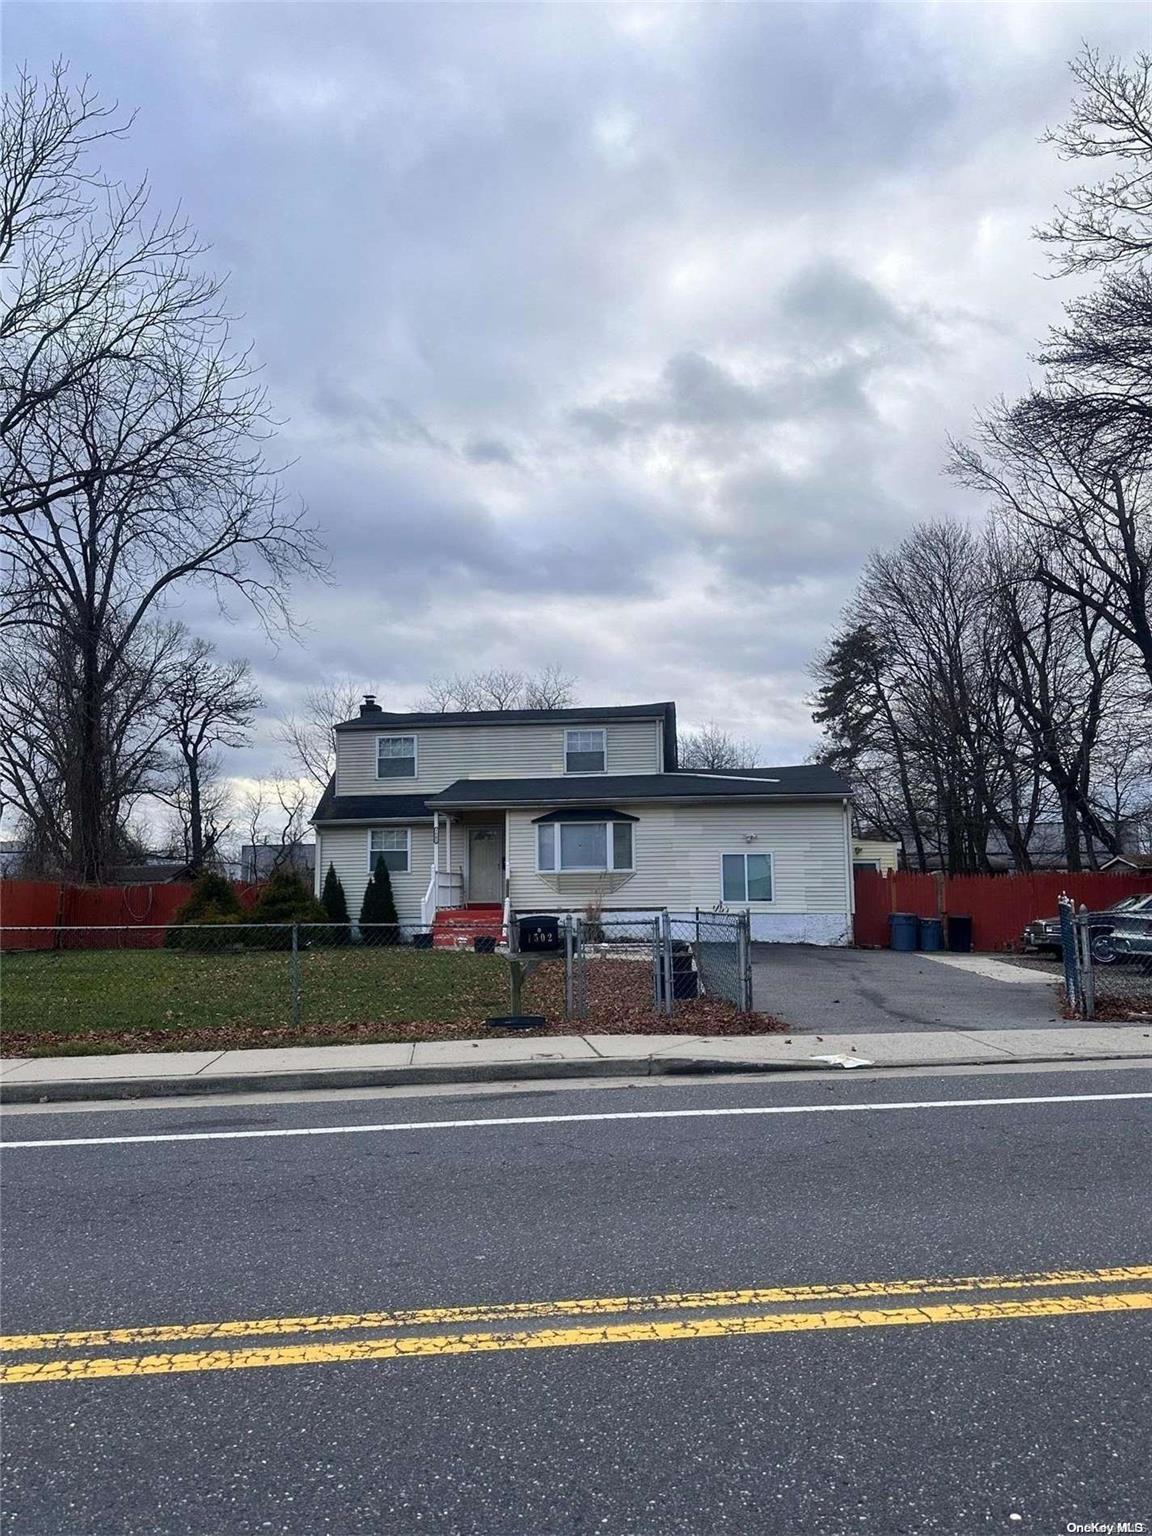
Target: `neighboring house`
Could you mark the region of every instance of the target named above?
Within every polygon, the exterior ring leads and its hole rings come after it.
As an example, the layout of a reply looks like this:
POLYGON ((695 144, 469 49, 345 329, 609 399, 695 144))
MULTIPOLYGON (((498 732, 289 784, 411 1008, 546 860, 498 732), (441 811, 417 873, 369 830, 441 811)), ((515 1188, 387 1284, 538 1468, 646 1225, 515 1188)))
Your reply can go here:
POLYGON ((246 883, 260 883, 279 870, 296 874, 307 886, 314 882, 316 844, 297 841, 284 845, 277 843, 243 844, 240 850, 239 879, 246 883))
MULTIPOLYGON (((1058 820, 1043 820, 1035 823, 1027 840, 1030 866, 1033 871, 1062 871, 1068 868, 1064 828, 1058 820)), ((1002 832, 993 829, 987 837, 986 848, 989 871, 993 873, 1015 872, 1019 867, 1002 832)), ((1081 843, 1081 856, 1084 869, 1104 868, 1113 855, 1097 841, 1090 847, 1086 839, 1081 843)), ((1138 824, 1134 822, 1122 825, 1119 838, 1125 854, 1144 846, 1138 824)), ((944 869, 946 862, 938 846, 929 837, 925 844, 927 869, 934 872, 944 869)), ((905 833, 903 844, 905 868, 914 870, 919 868, 915 842, 910 833, 905 833)))
POLYGON ((852 848, 853 868, 886 873, 896 872, 899 867, 900 842, 866 839, 854 840, 852 848))
POLYGON ((724 908, 750 911, 754 938, 836 944, 851 943, 853 893, 849 786, 836 771, 815 765, 722 772, 678 770, 675 706, 669 703, 596 708, 417 714, 387 713, 368 695, 357 718, 336 726, 336 771, 315 812, 317 891, 331 863, 341 878, 354 919, 377 857, 386 859, 401 922, 467 931, 469 909, 479 932, 496 930, 514 913, 581 911, 593 902, 620 914, 724 908))
POLYGON ((109 867, 105 883, 121 886, 140 884, 164 884, 184 881, 190 878, 186 860, 170 858, 160 854, 146 854, 138 861, 121 863, 109 867))
POLYGON ((1100 864, 1101 871, 1122 874, 1152 872, 1152 853, 1137 853, 1133 852, 1112 856, 1100 864))

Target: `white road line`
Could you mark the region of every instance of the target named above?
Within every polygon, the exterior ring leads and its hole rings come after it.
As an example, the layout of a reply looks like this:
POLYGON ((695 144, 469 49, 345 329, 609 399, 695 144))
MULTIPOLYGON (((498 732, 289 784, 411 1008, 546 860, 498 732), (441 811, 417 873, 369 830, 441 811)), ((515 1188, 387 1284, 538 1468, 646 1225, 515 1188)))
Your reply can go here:
POLYGON ((1020 1106, 1143 1100, 1152 1099, 1152 1092, 1119 1093, 833 1104, 785 1105, 547 1115, 253 1130, 215 1131, 13 1141, 2 1143, 3 1151, 38 1148, 344 1135, 600 1122, 898 1111, 1020 1106))

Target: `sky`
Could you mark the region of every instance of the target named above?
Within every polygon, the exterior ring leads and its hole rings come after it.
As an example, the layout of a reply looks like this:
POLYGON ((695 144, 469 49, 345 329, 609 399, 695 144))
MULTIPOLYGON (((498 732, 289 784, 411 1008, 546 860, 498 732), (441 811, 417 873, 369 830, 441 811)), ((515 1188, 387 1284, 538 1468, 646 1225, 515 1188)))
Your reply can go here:
POLYGON ((300 636, 266 636, 248 614, 220 615, 203 592, 186 592, 178 616, 254 667, 267 704, 253 748, 228 766, 247 778, 277 765, 274 723, 314 683, 350 675, 392 708, 412 708, 430 676, 481 667, 563 666, 588 704, 676 699, 683 727, 711 721, 758 744, 762 763, 800 761, 815 747, 809 666, 832 632, 869 553, 931 517, 979 518, 981 505, 942 475, 949 434, 964 435, 979 410, 1035 375, 1029 356, 1070 295, 1031 236, 1076 176, 1040 136, 1067 114, 1072 88, 1066 65, 1083 41, 1124 57, 1149 44, 1143 4, 545 4, 9 3, 3 12, 3 69, 43 71, 57 55, 138 116, 130 136, 105 157, 112 175, 150 178, 156 208, 182 208, 207 242, 282 424, 274 449, 288 492, 307 503, 330 553, 332 581, 296 589, 300 636))

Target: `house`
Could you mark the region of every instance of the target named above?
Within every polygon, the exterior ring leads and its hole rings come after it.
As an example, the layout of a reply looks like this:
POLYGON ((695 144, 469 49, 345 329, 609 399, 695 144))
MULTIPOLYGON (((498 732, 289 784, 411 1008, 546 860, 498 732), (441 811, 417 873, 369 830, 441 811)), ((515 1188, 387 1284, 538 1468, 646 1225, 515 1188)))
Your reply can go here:
POLYGON ((1124 875, 1136 873, 1152 873, 1152 853, 1127 852, 1109 857, 1100 866, 1101 871, 1124 875))
POLYGON ((381 855, 389 869, 400 922, 434 928, 438 942, 502 931, 512 913, 583 911, 591 902, 621 914, 724 908, 749 911, 754 938, 836 944, 851 943, 853 897, 850 792, 845 778, 817 764, 725 772, 678 770, 675 705, 668 702, 597 708, 530 709, 453 713, 390 713, 367 695, 357 718, 335 726, 336 770, 312 818, 316 834, 315 884, 318 892, 330 863, 343 883, 352 915, 358 914, 368 875, 381 855))
POLYGON ((854 839, 852 847, 853 870, 865 870, 883 873, 895 873, 899 868, 901 846, 900 842, 871 839, 854 839))

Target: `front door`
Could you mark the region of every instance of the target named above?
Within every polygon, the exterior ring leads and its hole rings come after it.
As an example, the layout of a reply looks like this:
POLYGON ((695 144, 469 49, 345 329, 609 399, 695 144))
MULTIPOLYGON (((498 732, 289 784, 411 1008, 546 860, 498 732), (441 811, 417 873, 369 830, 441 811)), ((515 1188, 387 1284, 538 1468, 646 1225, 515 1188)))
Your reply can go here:
POLYGON ((501 827, 469 827, 468 836, 469 868, 468 873, 468 899, 470 903, 500 904, 503 899, 503 836, 501 827))

